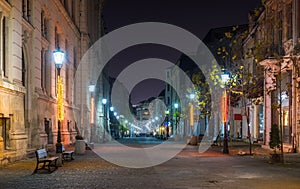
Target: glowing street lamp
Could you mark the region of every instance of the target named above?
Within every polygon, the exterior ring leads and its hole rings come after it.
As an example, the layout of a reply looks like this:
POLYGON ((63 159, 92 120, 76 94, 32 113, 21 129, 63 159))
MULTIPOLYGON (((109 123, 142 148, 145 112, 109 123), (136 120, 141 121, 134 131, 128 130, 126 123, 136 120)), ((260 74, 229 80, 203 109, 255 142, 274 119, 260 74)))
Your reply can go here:
POLYGON ((95 84, 91 83, 90 84, 88 87, 89 92, 93 93, 95 90, 95 84))
POLYGON ((57 105, 58 123, 57 140, 56 149, 56 153, 62 153, 61 134, 61 123, 64 118, 64 113, 63 94, 63 85, 62 80, 60 76, 60 71, 63 65, 64 57, 65 55, 63 51, 62 52, 58 46, 58 49, 53 52, 53 55, 55 66, 57 70, 57 105))
POLYGON ((175 112, 175 129, 177 135, 178 133, 178 112, 179 104, 177 103, 174 104, 175 112))
POLYGON ((108 100, 104 98, 103 100, 102 98, 102 104, 105 105, 106 105, 107 101, 108 100))
POLYGON ((175 109, 178 109, 179 106, 178 103, 175 103, 174 106, 175 109))
POLYGON ((90 93, 90 140, 92 143, 93 139, 93 132, 94 134, 93 128, 94 130, 93 124, 95 123, 94 118, 95 120, 95 111, 94 98, 93 94, 95 90, 95 84, 94 84, 91 82, 88 87, 88 89, 90 93))
POLYGON ((195 99, 195 94, 193 93, 192 92, 189 96, 190 99, 193 100, 195 99))

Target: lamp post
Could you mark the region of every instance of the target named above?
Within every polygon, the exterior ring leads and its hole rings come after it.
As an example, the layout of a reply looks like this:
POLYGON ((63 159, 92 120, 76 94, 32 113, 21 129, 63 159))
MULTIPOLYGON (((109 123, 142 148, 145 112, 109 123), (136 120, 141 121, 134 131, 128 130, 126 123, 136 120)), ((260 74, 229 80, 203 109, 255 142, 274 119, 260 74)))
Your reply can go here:
POLYGON ((175 129, 177 135, 178 133, 178 110, 179 104, 177 103, 174 104, 175 112, 175 129))
POLYGON ((103 100, 102 98, 103 110, 103 116, 104 126, 103 124, 104 128, 103 137, 103 141, 105 141, 105 133, 107 130, 106 131, 107 127, 107 115, 106 108, 107 100, 105 97, 103 100))
POLYGON ((63 50, 62 52, 58 46, 58 49, 53 52, 53 55, 55 66, 57 70, 57 105, 58 123, 57 144, 56 145, 56 153, 62 153, 61 134, 61 123, 64 118, 63 91, 63 85, 62 80, 60 76, 60 71, 63 65, 64 57, 65 56, 63 50))
POLYGON ((130 133, 128 133, 127 132, 128 131, 127 128, 128 120, 126 120, 124 121, 125 125, 124 123, 126 129, 126 136, 128 134, 128 137, 130 137, 130 133))
POLYGON ((228 107, 228 103, 227 98, 228 100, 227 87, 227 83, 229 79, 229 74, 225 72, 221 75, 222 82, 224 83, 225 87, 222 103, 222 107, 223 115, 222 120, 224 124, 224 132, 223 149, 223 153, 225 154, 229 154, 228 144, 227 129, 227 125, 228 107))
POLYGON ((166 139, 168 139, 169 135, 169 113, 170 113, 168 109, 165 111, 166 117, 166 139))
POLYGON ((94 103, 94 99, 93 94, 95 90, 95 84, 91 83, 90 84, 88 87, 88 89, 91 95, 90 100, 90 130, 91 128, 90 135, 90 140, 92 143, 93 139, 93 134, 94 132, 93 133, 94 126, 93 128, 94 120, 95 110, 94 103))

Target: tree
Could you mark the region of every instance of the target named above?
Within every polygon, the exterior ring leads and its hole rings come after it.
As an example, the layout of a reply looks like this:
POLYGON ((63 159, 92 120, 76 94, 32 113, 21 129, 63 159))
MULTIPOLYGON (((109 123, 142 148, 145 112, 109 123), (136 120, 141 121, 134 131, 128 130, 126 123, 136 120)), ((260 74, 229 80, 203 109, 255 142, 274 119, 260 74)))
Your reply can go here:
MULTIPOLYGON (((230 103, 232 107, 240 106, 243 110, 243 114, 246 118, 247 132, 247 137, 249 141, 249 154, 252 155, 252 143, 251 138, 249 114, 248 107, 255 102, 256 103, 260 103, 255 100, 263 96, 263 74, 262 69, 259 69, 259 65, 255 62, 252 61, 248 63, 244 60, 252 58, 256 61, 254 53, 256 49, 252 47, 252 52, 247 49, 243 49, 245 40, 248 36, 248 28, 236 26, 229 28, 232 30, 229 30, 224 33, 223 42, 222 46, 218 47, 216 55, 220 59, 223 64, 226 71, 232 73, 227 85, 229 89, 230 103), (253 70, 257 70, 255 75, 253 74, 253 70)), ((258 44, 257 47, 261 47, 258 44)))
MULTIPOLYGON (((205 123, 204 127, 207 128, 207 121, 206 121, 211 115, 211 110, 214 105, 214 103, 211 99, 211 95, 212 91, 217 91, 213 89, 215 88, 213 87, 223 87, 223 86, 217 64, 216 62, 212 62, 212 68, 208 78, 206 79, 202 71, 197 72, 192 75, 192 82, 194 83, 194 87, 195 91, 193 91, 195 94, 195 102, 197 102, 196 107, 197 108, 199 113, 198 117, 198 121, 199 123, 201 119, 205 119, 204 123, 205 123), (209 86, 208 81, 209 78, 212 82, 214 86, 209 86)), ((198 135, 197 138, 198 140, 198 135)))
POLYGON ((270 135, 270 140, 269 144, 270 148, 274 149, 274 153, 276 154, 276 149, 280 147, 280 142, 281 142, 279 134, 279 128, 277 124, 273 124, 271 128, 271 132, 269 133, 270 135))

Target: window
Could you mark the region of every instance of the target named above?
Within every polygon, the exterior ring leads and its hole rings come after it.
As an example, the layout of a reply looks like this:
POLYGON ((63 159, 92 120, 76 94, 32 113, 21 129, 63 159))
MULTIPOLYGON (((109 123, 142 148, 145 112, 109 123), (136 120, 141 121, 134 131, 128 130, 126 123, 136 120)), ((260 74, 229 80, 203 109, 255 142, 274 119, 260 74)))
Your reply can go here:
POLYGON ((290 39, 292 38, 292 29, 293 31, 292 26, 293 15, 292 12, 292 4, 288 4, 290 5, 287 5, 287 38, 290 39))
POLYGON ((41 88, 44 89, 46 88, 46 55, 44 47, 41 51, 41 88))
POLYGON ((59 38, 58 29, 59 28, 55 27, 55 48, 57 49, 60 47, 59 42, 59 38))
POLYGON ((69 80, 70 76, 69 75, 69 70, 70 72, 69 67, 70 67, 69 64, 66 64, 65 77, 65 89, 66 93, 65 91, 65 97, 68 102, 72 102, 70 101, 71 99, 69 97, 69 80))
POLYGON ((72 6, 71 11, 72 9, 71 13, 72 11, 71 16, 72 19, 74 22, 75 18, 75 5, 76 1, 74 0, 72 2, 72 6))
POLYGON ((22 85, 25 86, 26 74, 26 69, 25 65, 24 52, 22 47, 22 85))
POLYGON ((0 135, 3 139, 4 145, 4 149, 9 149, 10 145, 10 118, 4 117, 2 116, 0 119, 0 135))
POLYGON ((65 9, 69 14, 69 11, 68 0, 64 0, 64 5, 65 9))
POLYGON ((6 25, 6 17, 2 17, 1 26, 1 30, 0 47, 1 51, 0 55, 1 69, 1 74, 5 76, 5 77, 9 76, 7 74, 7 60, 6 56, 7 52, 7 41, 8 37, 6 25))
POLYGON ((31 5, 31 1, 29 0, 22 0, 22 10, 23 18, 29 22, 31 22, 31 7, 30 9, 31 5))
POLYGON ((283 36, 283 15, 281 10, 278 14, 278 19, 279 19, 278 23, 279 21, 278 26, 279 24, 278 33, 278 44, 280 45, 282 44, 283 36))
POLYGON ((45 17, 45 13, 43 10, 41 13, 41 35, 46 38, 47 38, 47 21, 45 17))

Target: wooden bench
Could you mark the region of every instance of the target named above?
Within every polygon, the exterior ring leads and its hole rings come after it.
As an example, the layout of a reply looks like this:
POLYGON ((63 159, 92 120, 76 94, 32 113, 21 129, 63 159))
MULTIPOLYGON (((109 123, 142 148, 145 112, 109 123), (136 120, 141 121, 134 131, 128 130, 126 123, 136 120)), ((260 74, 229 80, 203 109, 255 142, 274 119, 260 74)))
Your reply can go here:
POLYGON ((62 145, 62 150, 63 160, 68 160, 69 158, 70 161, 74 160, 73 155, 74 151, 69 150, 71 151, 66 151, 64 145, 62 145))
POLYGON ((45 169, 49 171, 47 172, 51 172, 51 167, 55 167, 55 171, 58 168, 57 163, 58 157, 48 157, 46 149, 39 149, 41 150, 37 150, 35 151, 37 162, 36 167, 34 171, 34 173, 37 173, 38 170, 45 169), (41 163, 44 165, 40 168, 39 169, 39 164, 41 163))

